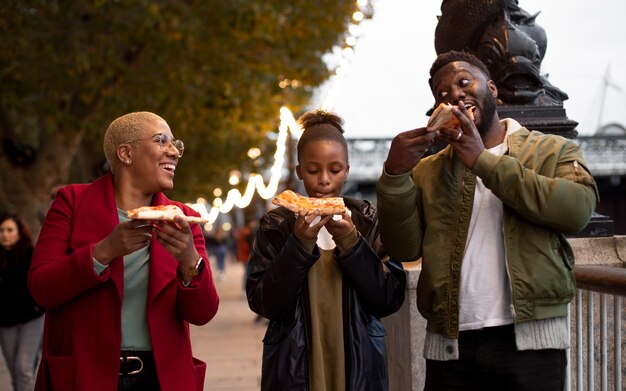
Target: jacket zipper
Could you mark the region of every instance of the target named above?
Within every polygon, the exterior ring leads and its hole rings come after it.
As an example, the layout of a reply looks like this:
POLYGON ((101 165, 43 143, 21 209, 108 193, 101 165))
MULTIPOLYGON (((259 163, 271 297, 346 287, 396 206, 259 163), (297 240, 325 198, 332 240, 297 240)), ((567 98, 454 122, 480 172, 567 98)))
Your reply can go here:
MULTIPOLYGON (((514 323, 516 323, 515 297, 514 295, 512 282, 508 259, 508 252, 507 239, 505 227, 505 217, 504 202, 503 204, 502 230, 503 238, 504 256, 505 268, 509 282, 509 288, 511 300, 510 309, 512 315, 514 319, 514 323)), ((504 155, 515 156, 511 151, 511 140, 507 136, 507 150, 504 155)))
MULTIPOLYGON (((466 171, 464 167, 462 173, 462 178, 460 188, 460 197, 459 201, 457 205, 457 211, 461 208, 463 202, 463 198, 465 183, 465 177, 466 171)), ((456 311, 458 316, 459 309, 458 300, 459 302, 458 292, 460 289, 460 276, 461 270, 462 264, 461 266, 464 250, 462 252, 460 259, 458 260, 459 266, 458 275, 459 273, 457 284, 456 282, 457 290, 457 296, 456 301, 457 299, 456 311)), ((449 292, 448 303, 448 310, 451 314, 452 302, 452 296, 449 292)), ((448 320, 448 324, 447 327, 448 331, 451 330, 452 316, 447 316, 448 320)), ((458 237, 459 226, 457 224, 457 232, 455 237, 458 237)), ((458 320, 457 322, 457 334, 458 332, 458 320)))
POLYGON ((515 323, 516 321, 515 300, 511 275, 509 268, 508 258, 506 233, 504 225, 504 217, 503 215, 502 234, 503 232, 504 258, 505 268, 509 282, 509 288, 511 300, 510 309, 515 323))

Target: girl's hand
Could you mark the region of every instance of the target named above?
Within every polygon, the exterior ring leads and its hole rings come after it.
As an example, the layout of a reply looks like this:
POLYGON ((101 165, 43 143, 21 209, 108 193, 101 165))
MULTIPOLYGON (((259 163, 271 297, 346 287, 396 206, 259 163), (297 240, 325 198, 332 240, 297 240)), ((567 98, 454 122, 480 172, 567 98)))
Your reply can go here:
POLYGON ((354 225, 349 214, 345 211, 341 216, 341 220, 335 220, 331 218, 325 225, 329 233, 334 237, 339 237, 347 234, 353 230, 354 225))
POLYGON ((311 222, 318 216, 314 215, 298 215, 294 227, 294 233, 298 239, 306 241, 316 241, 320 230, 326 223, 331 220, 332 216, 325 216, 320 219, 320 221, 312 225, 311 226, 311 222))

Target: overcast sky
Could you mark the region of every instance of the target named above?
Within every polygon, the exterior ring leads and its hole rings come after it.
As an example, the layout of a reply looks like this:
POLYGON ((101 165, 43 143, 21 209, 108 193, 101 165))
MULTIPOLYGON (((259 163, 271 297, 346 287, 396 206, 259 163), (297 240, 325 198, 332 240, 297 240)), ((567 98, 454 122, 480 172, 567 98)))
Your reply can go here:
MULTIPOLYGON (((353 58, 343 77, 337 79, 335 93, 327 96, 333 110, 346 120, 346 136, 350 138, 390 138, 399 132, 425 125, 425 111, 432 106, 433 99, 427 86, 428 70, 436 55, 434 48, 434 34, 441 1, 395 0, 376 0, 374 19, 363 23, 353 58)), ((621 87, 620 92, 614 88, 608 88, 602 124, 616 121, 626 126, 626 8, 626 0, 597 0, 593 1, 569 0, 519 0, 520 7, 532 14, 541 11, 536 21, 547 32, 548 46, 540 73, 549 75, 550 82, 568 94, 569 98, 564 104, 569 118, 580 123, 577 128, 581 135, 592 135, 597 126, 602 83, 605 73, 609 68, 612 82, 621 87)))

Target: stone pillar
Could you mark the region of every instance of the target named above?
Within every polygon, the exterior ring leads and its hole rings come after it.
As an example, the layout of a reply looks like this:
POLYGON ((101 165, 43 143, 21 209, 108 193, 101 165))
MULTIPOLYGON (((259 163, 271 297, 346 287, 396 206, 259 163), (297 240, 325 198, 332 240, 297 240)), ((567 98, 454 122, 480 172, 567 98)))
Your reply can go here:
POLYGON ((407 274, 407 289, 404 303, 399 311, 381 320, 388 332, 386 339, 388 359, 390 391, 399 391, 422 390, 424 386, 425 374, 425 361, 423 357, 424 340, 426 329, 426 321, 417 310, 416 299, 416 288, 421 268, 420 262, 403 263, 407 274))

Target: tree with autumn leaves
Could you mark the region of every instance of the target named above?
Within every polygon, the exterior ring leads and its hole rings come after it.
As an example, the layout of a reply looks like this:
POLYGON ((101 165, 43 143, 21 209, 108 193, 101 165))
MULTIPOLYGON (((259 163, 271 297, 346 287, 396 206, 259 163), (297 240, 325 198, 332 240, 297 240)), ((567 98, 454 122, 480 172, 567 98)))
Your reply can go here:
POLYGON ((21 212, 37 231, 57 188, 71 182, 89 182, 104 173, 102 135, 112 119, 132 111, 152 111, 166 119, 177 137, 185 141, 185 162, 177 167, 175 188, 169 196, 185 201, 201 195, 208 197, 214 187, 225 187, 229 169, 253 169, 245 151, 254 146, 265 148, 268 158, 273 152, 267 134, 277 130, 279 108, 285 104, 297 113, 305 107, 315 88, 328 79, 331 73, 321 57, 341 43, 357 6, 354 0, 198 0, 128 1, 106 0, 71 1, 53 0, 2 0, 0 8, 0 209, 21 212))

